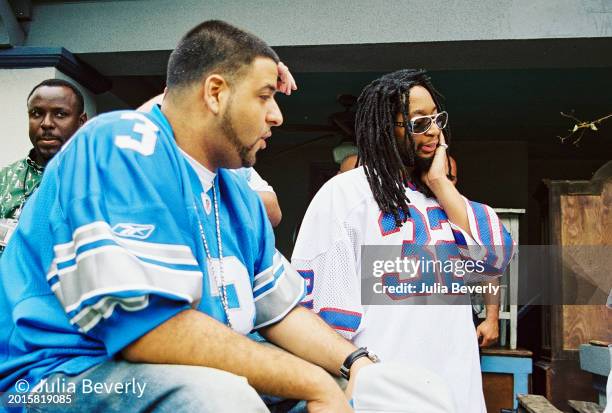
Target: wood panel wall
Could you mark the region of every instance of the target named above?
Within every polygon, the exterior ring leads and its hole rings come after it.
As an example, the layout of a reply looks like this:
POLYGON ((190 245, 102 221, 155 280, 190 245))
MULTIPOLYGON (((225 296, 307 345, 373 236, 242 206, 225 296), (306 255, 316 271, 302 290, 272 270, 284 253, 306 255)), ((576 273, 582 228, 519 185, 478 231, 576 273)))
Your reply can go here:
MULTIPOLYGON (((603 185, 601 195, 561 195, 560 203, 561 209, 561 238, 563 246, 612 246, 612 180, 608 180, 603 185)), ((578 305, 565 305, 563 309, 563 350, 578 350, 580 345, 591 340, 611 341, 610 325, 610 316, 611 310, 601 305, 596 306, 578 305)), ((610 290, 610 281, 612 277, 612 266, 608 263, 601 262, 601 256, 594 260, 589 260, 588 251, 585 247, 584 255, 572 257, 572 265, 579 266, 586 273, 599 275, 599 278, 591 280, 598 285, 606 285, 606 290, 610 290), (607 271, 600 271, 602 265, 607 266, 607 271), (601 279, 602 275, 608 279, 601 279)), ((574 291, 568 288, 564 289, 564 295, 572 295, 582 302, 586 302, 594 292, 580 284, 581 291, 574 291)))

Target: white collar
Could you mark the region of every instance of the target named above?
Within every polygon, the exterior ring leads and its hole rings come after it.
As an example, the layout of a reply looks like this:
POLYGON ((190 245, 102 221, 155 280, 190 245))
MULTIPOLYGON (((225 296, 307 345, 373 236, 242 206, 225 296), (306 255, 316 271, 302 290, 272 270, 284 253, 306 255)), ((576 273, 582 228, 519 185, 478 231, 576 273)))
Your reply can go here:
POLYGON ((212 183, 215 178, 216 174, 205 167, 200 163, 193 158, 180 148, 179 148, 184 157, 185 157, 196 173, 198 177, 205 192, 207 192, 212 187, 212 183))

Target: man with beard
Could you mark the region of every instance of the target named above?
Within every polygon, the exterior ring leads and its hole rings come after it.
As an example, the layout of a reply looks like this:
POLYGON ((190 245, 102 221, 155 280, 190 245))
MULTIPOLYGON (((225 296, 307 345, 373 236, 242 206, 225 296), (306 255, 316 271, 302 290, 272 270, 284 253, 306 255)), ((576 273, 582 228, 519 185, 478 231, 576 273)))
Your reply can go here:
MULTIPOLYGON (((230 169, 232 171, 245 179, 252 190, 256 192, 263 203, 267 213, 268 218, 273 227, 279 226, 282 216, 282 212, 275 192, 272 186, 260 176, 258 172, 252 167, 244 167, 237 169, 230 169)), ((162 106, 164 96, 167 90, 162 93, 150 99, 139 107, 138 111, 148 112, 152 110, 154 106, 162 106)), ((287 67, 281 62, 278 63, 279 70, 284 73, 290 74, 287 67)), ((287 88, 287 94, 291 95, 291 88, 287 88)))
POLYGON ((274 247, 274 236, 261 203, 242 178, 224 168, 251 167, 274 127, 284 121, 274 94, 296 88, 290 75, 279 63, 278 55, 260 38, 221 21, 205 21, 186 33, 170 56, 167 74, 167 94, 161 107, 154 107, 150 112, 120 111, 100 115, 85 125, 49 165, 40 188, 23 210, 20 223, 0 262, 0 391, 5 397, 35 388, 42 393, 58 393, 58 387, 68 390, 72 407, 61 404, 34 406, 42 411, 78 411, 245 412, 268 411, 258 393, 307 401, 310 411, 349 412, 348 398, 360 368, 378 369, 367 356, 309 311, 298 305, 304 294, 304 280, 274 247), (343 364, 351 375, 346 396, 329 373, 338 376, 343 364), (254 330, 285 351, 258 343, 245 336, 254 330))
MULTIPOLYGON (((304 217, 292 256, 292 263, 307 281, 308 294, 302 303, 311 308, 340 333, 358 346, 366 346, 384 360, 428 368, 442 377, 451 389, 455 411, 470 413, 485 411, 477 341, 470 305, 407 305, 407 303, 438 303, 459 297, 428 292, 418 294, 425 285, 463 286, 462 274, 422 268, 418 275, 386 274, 381 277, 384 282, 415 286, 414 292, 390 297, 385 303, 393 302, 401 305, 362 305, 362 297, 372 298, 372 291, 361 291, 368 273, 362 261, 363 247, 385 245, 406 257, 412 254, 421 257, 436 245, 444 245, 443 251, 435 249, 433 257, 442 260, 442 253, 446 251, 447 257, 467 263, 479 259, 483 268, 481 277, 494 277, 502 274, 513 253, 513 241, 491 208, 463 198, 450 179, 447 151, 450 140, 447 113, 424 70, 402 70, 381 77, 365 87, 359 98, 356 116, 356 138, 360 166, 336 176, 326 183, 313 199, 304 217)), ((460 295, 469 300, 469 294, 460 295)))
POLYGON ((87 120, 87 116, 84 110, 84 102, 82 94, 75 86, 65 80, 57 79, 47 79, 35 86, 27 97, 27 106, 29 122, 29 136, 33 147, 26 158, 18 161, 0 170, 0 256, 4 249, 16 225, 24 205, 40 184, 45 166, 54 155, 59 151, 62 146, 87 120))

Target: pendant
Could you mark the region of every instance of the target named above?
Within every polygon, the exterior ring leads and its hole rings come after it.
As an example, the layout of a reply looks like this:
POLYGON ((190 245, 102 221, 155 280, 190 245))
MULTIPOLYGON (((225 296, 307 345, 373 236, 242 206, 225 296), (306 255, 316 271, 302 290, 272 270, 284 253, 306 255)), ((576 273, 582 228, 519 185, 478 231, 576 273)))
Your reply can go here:
POLYGON ((212 208, 212 203, 210 198, 206 193, 202 193, 202 201, 205 211, 207 215, 210 215, 212 208))

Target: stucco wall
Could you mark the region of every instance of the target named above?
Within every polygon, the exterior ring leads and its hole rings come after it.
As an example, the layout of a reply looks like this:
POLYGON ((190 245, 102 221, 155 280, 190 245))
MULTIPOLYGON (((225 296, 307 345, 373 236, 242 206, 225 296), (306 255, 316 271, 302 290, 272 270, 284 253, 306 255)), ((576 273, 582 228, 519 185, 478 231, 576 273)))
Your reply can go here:
POLYGON ((305 2, 296 0, 253 0, 249 1, 205 0, 98 0, 81 2, 71 1, 33 2, 33 17, 26 43, 29 46, 62 46, 74 53, 151 50, 171 50, 187 29, 206 19, 222 19, 255 32, 273 46, 415 42, 429 42, 473 40, 534 39, 612 37, 612 3, 605 0, 445 0, 425 3, 417 0, 318 0, 305 2), (59 21, 62 29, 58 30, 59 21))

